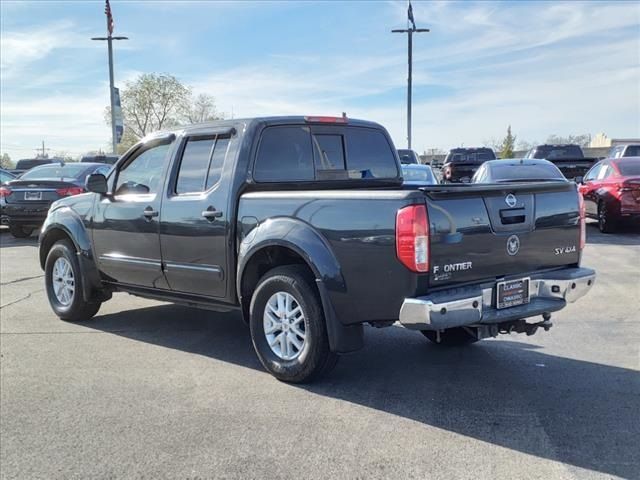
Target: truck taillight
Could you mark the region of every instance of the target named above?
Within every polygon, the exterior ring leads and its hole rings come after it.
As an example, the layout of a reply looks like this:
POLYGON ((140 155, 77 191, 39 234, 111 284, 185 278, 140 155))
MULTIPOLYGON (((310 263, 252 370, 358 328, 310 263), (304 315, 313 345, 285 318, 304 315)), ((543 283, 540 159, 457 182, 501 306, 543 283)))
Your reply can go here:
POLYGON ((81 187, 70 187, 68 188, 56 189, 56 193, 61 196, 70 196, 77 195, 83 193, 84 193, 84 189, 81 187))
POLYGON ((8 187, 0 187, 0 198, 2 198, 10 196, 12 192, 8 187))
POLYGON ((580 250, 584 249, 586 241, 586 214, 584 198, 580 192, 578 192, 578 197, 580 221, 580 250))
POLYGON ((396 221, 396 251, 398 259, 408 268, 415 272, 427 272, 429 269, 429 258, 430 254, 429 239, 429 226, 426 205, 412 205, 402 208, 397 212, 396 221))

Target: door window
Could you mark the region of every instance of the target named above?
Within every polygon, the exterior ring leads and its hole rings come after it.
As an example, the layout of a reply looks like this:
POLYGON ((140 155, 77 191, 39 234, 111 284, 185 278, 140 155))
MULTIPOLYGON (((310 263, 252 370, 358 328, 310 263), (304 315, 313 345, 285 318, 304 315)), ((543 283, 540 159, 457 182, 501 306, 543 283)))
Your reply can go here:
POLYGON ((157 193, 161 187, 162 173, 164 163, 170 144, 163 144, 146 150, 125 164, 118 173, 115 190, 115 195, 138 194, 142 194, 157 193))
POLYGON ((209 137, 207 138, 191 138, 187 140, 180 164, 175 191, 178 194, 201 192, 205 189, 205 180, 207 176, 207 170, 215 142, 215 137, 209 137))
POLYGON ((215 144, 214 149, 208 171, 205 188, 208 189, 215 185, 220 179, 225 160, 230 139, 229 137, 218 137, 215 144))
POLYGON ((606 177, 610 176, 612 170, 610 166, 608 165, 603 165, 600 169, 596 177, 598 180, 602 180, 608 178, 606 177))

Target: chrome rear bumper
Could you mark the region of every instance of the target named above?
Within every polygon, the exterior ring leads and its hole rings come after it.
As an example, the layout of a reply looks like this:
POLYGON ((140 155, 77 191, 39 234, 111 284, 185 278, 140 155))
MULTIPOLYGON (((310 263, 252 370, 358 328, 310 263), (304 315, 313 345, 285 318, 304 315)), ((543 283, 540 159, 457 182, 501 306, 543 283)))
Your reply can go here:
POLYGON ((498 310, 494 306, 495 284, 483 285, 442 291, 423 297, 405 299, 401 307, 399 319, 400 323, 407 328, 421 330, 436 330, 478 324, 491 324, 520 319, 557 311, 585 295, 594 284, 596 275, 594 270, 587 268, 569 268, 563 270, 534 275, 530 275, 530 300, 528 304, 498 310))

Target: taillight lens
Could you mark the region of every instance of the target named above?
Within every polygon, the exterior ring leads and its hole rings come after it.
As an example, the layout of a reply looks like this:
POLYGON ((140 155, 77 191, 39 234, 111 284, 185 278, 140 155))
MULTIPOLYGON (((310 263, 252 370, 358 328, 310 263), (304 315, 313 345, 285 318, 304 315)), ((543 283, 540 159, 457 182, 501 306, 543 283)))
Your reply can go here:
POLYGON ((408 268, 415 272, 427 272, 429 269, 429 228, 427 212, 425 205, 413 205, 399 209, 396 219, 396 250, 398 259, 408 268))
POLYGON ((578 192, 579 213, 580 217, 580 251, 585 247, 586 239, 586 214, 584 198, 580 192, 578 192))
POLYGON ((81 187, 70 187, 68 188, 56 189, 56 193, 61 196, 70 196, 77 195, 83 193, 84 193, 84 189, 81 187))
POLYGON ((12 192, 10 188, 6 187, 0 187, 0 198, 8 197, 12 192))

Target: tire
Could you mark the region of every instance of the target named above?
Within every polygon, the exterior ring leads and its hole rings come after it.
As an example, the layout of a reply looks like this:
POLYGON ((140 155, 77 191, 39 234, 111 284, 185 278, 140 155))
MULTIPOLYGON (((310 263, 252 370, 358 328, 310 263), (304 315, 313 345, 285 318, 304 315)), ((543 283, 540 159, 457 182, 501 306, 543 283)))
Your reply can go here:
POLYGON ((33 232, 34 228, 22 227, 24 226, 10 224, 9 227, 10 233, 16 238, 27 238, 31 236, 33 232))
POLYGON ((448 347, 456 347, 469 345, 478 342, 478 338, 463 327, 457 327, 455 328, 451 328, 440 332, 439 341, 438 340, 438 332, 431 330, 422 330, 421 333, 432 342, 438 345, 448 347))
POLYGON ((617 225, 612 215, 610 209, 604 201, 600 201, 598 204, 598 227, 602 233, 612 233, 617 229, 617 225))
POLYGON ((56 315, 63 320, 77 322, 89 320, 98 312, 102 302, 86 302, 83 297, 83 276, 74 246, 67 240, 62 240, 55 243, 47 255, 45 266, 45 287, 49 302, 56 315), (71 279, 59 269, 66 266, 71 270, 71 279), (72 288, 62 289, 64 285, 72 286, 72 288), (65 277, 67 281, 60 281, 65 277))
POLYGON ((329 372, 337 364, 338 356, 330 351, 324 315, 319 295, 313 283, 313 278, 305 268, 298 266, 285 266, 276 268, 266 273, 260 281, 251 298, 249 323, 253 346, 259 359, 266 370, 279 380, 292 383, 302 383, 314 380, 329 372), (284 312, 292 312, 290 317, 284 312), (289 308, 284 309, 286 303, 289 308))

